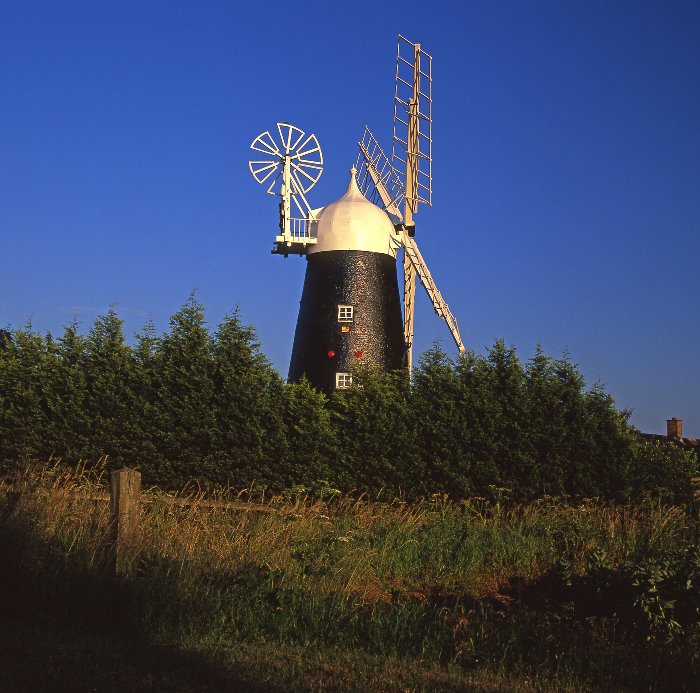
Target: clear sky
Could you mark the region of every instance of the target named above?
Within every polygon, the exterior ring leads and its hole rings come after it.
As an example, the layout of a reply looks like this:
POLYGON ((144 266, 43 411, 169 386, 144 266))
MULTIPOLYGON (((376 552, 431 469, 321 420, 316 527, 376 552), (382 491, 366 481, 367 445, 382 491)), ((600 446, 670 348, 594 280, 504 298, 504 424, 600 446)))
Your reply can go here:
MULTIPOLYGON (((418 243, 443 294, 459 322, 464 342, 479 353, 501 336, 527 360, 538 342, 553 357, 566 348, 591 384, 599 379, 642 431, 664 432, 666 417, 684 418, 686 435, 700 437, 700 280, 700 2, 543 1, 346 3, 125 0, 1 0, 0 5, 0 326, 18 326, 31 317, 35 329, 59 333, 75 313, 85 328, 114 301, 130 336, 151 316, 161 330, 195 287, 213 326, 238 304, 244 320, 256 326, 265 354, 286 375, 306 261, 269 255, 278 219, 276 201, 254 182, 247 169, 251 139, 284 120, 318 135, 327 166, 309 197, 313 207, 325 205, 342 194, 365 122, 390 150, 394 65, 397 33, 419 43, 434 57, 434 205, 416 215, 418 243)), ((419 353, 437 339, 454 353, 449 333, 420 289, 416 317, 416 346, 419 353)))

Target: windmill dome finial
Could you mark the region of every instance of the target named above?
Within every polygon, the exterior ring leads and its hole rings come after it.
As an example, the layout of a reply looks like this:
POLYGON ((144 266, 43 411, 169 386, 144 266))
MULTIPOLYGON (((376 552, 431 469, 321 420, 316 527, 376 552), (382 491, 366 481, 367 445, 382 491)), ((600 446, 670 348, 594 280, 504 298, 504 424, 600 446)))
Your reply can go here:
POLYGON ((356 178, 357 170, 354 166, 349 170, 350 174, 350 179, 348 187, 346 191, 346 194, 352 190, 357 192, 360 196, 362 194, 358 187, 356 178))

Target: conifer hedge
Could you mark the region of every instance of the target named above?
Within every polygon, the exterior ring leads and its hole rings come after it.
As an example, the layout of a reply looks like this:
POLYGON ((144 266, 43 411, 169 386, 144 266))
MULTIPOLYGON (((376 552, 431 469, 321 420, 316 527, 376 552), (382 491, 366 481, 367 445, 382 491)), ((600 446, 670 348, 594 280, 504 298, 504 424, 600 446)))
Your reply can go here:
POLYGON ((61 337, 39 334, 30 326, 0 332, 0 472, 8 478, 24 460, 57 457, 70 465, 107 456, 111 467, 140 467, 146 483, 175 489, 194 479, 204 484, 244 487, 254 484, 276 490, 329 484, 337 489, 402 494, 406 499, 443 492, 454 498, 502 495, 524 502, 548 495, 635 501, 647 496, 680 503, 690 499, 690 477, 699 473, 696 455, 670 446, 644 442, 629 425, 629 411, 618 411, 611 396, 599 384, 589 388, 568 355, 553 360, 539 349, 523 364, 514 349, 497 340, 484 356, 470 353, 453 361, 437 345, 422 355, 411 383, 405 373, 356 372, 356 387, 327 397, 306 383, 286 384, 262 353, 253 327, 244 324, 235 310, 212 332, 208 329, 203 308, 193 294, 170 320, 168 331, 160 336, 149 322, 129 345, 124 338, 123 322, 112 307, 82 335, 75 321, 66 326, 61 337))

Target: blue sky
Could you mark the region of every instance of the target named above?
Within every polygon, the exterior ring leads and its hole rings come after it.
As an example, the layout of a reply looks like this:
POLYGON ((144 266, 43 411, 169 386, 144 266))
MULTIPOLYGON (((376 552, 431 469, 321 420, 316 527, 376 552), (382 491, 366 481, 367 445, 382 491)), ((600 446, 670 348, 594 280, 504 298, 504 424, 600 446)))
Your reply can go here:
MULTIPOLYGON (((238 304, 245 320, 256 325, 264 353, 286 374, 305 266, 303 259, 270 256, 277 220, 276 201, 254 182, 247 169, 250 141, 278 121, 289 121, 318 136, 327 166, 308 198, 315 207, 341 196, 365 122, 389 150, 396 34, 421 42, 434 59, 434 205, 416 215, 417 241, 460 326, 464 342, 479 353, 501 336, 527 359, 539 342, 554 357, 567 348, 591 384, 599 379, 621 407, 633 408, 632 422, 644 431, 663 432, 666 417, 684 418, 686 434, 700 437, 700 339, 698 261, 700 254, 700 5, 695 2, 285 3, 74 1, 2 0, 0 18, 0 325, 18 326, 31 317, 35 329, 59 333, 75 312, 85 328, 114 301, 131 335, 151 316, 161 330, 195 287, 213 326, 238 304)), ((419 353, 437 339, 453 351, 450 335, 421 292, 416 308, 416 345, 419 353)))

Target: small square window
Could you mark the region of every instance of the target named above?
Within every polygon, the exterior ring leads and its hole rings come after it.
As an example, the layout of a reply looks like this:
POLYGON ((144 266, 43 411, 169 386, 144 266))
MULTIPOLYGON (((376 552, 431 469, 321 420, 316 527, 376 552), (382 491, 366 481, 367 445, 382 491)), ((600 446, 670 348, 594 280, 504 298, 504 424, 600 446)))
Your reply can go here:
POLYGON ((338 305, 338 322, 352 322, 354 317, 354 310, 352 305, 338 305))
POLYGON ((346 389, 351 387, 352 383, 352 375, 349 373, 336 373, 336 389, 346 389))

